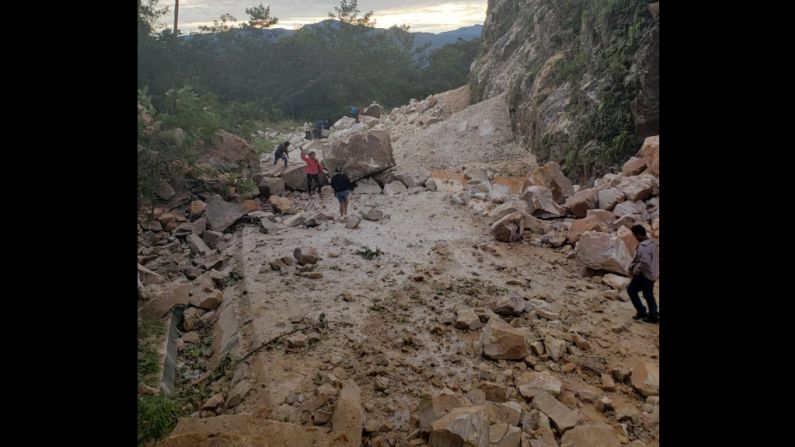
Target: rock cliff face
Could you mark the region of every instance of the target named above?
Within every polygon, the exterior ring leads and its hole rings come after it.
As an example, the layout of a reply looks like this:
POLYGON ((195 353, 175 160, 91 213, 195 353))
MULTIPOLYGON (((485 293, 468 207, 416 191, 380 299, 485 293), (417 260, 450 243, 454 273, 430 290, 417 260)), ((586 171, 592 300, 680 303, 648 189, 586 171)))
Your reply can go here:
POLYGON ((611 170, 615 170, 637 150, 645 137, 659 133, 659 19, 659 2, 651 3, 641 0, 489 0, 481 51, 471 68, 470 87, 473 103, 507 92, 513 130, 541 164, 550 160, 558 161, 570 177, 581 184, 611 170))

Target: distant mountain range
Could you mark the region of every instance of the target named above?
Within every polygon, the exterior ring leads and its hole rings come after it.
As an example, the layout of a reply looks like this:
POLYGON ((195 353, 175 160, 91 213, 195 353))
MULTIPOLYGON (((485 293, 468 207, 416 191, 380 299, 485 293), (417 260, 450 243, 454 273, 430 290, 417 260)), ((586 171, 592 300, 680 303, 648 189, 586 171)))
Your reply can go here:
MULTIPOLYGON (((455 43, 459 38, 466 41, 481 37, 482 25, 477 24, 471 26, 463 27, 455 30, 438 33, 420 32, 411 32, 415 37, 415 47, 419 47, 429 44, 429 49, 435 49, 450 43, 455 43)), ((295 30, 280 28, 260 29, 264 39, 269 40, 277 40, 295 34, 295 30)), ((328 19, 316 23, 303 25, 310 28, 328 26, 337 27, 340 23, 334 20, 328 19)), ((191 39, 191 34, 182 36, 185 39, 191 39)), ((235 30, 238 32, 253 32, 251 31, 235 30)), ((375 28, 378 30, 384 30, 381 28, 375 28)))
POLYGON ((456 42, 459 38, 466 41, 481 37, 482 25, 477 24, 474 25, 436 34, 425 32, 415 32, 411 33, 415 36, 415 46, 419 47, 427 43, 431 43, 430 48, 437 48, 447 44, 456 42))

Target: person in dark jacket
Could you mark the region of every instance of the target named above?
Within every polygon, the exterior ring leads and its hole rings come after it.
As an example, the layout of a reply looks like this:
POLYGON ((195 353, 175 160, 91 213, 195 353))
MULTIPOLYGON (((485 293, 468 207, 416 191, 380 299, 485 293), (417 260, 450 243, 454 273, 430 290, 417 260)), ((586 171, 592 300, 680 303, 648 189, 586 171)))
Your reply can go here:
POLYGON ((347 215, 348 199, 352 189, 352 184, 348 176, 342 173, 341 168, 337 167, 335 170, 335 174, 331 180, 331 185, 340 204, 340 216, 343 217, 347 215))
POLYGON ((654 283, 658 278, 659 267, 657 246, 656 242, 648 237, 645 228, 641 225, 636 225, 631 228, 632 233, 639 242, 635 256, 630 266, 630 272, 633 276, 631 281, 627 288, 627 292, 637 312, 633 319, 642 319, 650 323, 658 323, 659 317, 656 301, 653 292, 654 283), (642 292, 648 306, 648 312, 641 302, 638 292, 642 292))
POLYGON ((283 159, 285 168, 288 166, 288 148, 290 144, 289 141, 285 141, 285 142, 279 145, 276 150, 274 154, 274 161, 273 165, 275 166, 278 162, 279 159, 283 159))
POLYGON ((315 139, 321 139, 322 136, 323 122, 322 120, 316 120, 315 123, 314 131, 314 135, 315 139))

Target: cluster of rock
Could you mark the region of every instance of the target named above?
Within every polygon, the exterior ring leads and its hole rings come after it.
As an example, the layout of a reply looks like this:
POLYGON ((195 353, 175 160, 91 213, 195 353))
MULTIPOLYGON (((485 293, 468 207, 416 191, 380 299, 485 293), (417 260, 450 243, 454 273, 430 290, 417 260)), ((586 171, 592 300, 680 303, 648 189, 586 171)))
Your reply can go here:
POLYGON ((483 168, 471 173, 467 190, 450 197, 454 204, 467 204, 479 212, 487 213, 493 220, 490 231, 497 240, 508 242, 518 240, 526 230, 539 236, 534 241, 554 247, 562 247, 568 244, 579 261, 590 269, 626 275, 638 243, 629 229, 636 224, 643 225, 653 239, 659 238, 659 136, 647 138, 636 156, 626 162, 620 174, 608 174, 596 180, 592 187, 584 188, 574 185, 562 173, 557 163, 551 161, 529 173, 520 195, 512 194, 502 185, 489 184, 489 175, 483 168), (500 204, 489 211, 488 202, 500 204))

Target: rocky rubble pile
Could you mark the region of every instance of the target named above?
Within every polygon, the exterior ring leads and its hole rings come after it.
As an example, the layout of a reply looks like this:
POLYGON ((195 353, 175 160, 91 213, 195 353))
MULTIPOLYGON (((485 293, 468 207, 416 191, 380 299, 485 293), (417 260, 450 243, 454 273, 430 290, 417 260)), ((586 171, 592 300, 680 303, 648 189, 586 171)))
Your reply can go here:
POLYGON ((647 138, 636 156, 626 162, 621 174, 608 174, 596 180, 592 187, 582 188, 565 177, 556 162, 549 162, 528 174, 520 194, 510 194, 505 188, 489 182, 493 175, 483 168, 467 171, 468 184, 465 190, 450 197, 452 203, 468 206, 478 213, 492 217, 491 231, 496 240, 513 243, 523 237, 524 232, 531 233, 533 243, 565 249, 590 270, 626 275, 638 244, 629 229, 636 224, 643 225, 652 238, 659 239, 659 136, 647 138))

